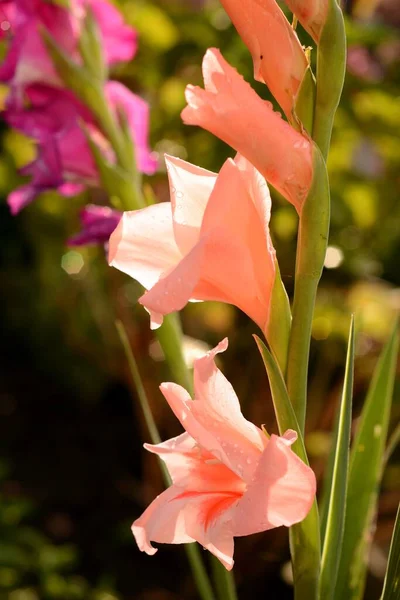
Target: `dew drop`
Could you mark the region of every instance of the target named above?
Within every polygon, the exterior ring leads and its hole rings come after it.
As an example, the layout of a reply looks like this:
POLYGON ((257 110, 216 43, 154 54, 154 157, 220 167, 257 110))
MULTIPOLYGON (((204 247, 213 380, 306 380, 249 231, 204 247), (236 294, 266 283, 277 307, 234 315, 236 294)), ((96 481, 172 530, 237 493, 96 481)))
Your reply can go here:
POLYGON ((252 462, 250 458, 247 458, 246 462, 249 466, 252 462))
POLYGON ((176 198, 178 198, 182 199, 184 195, 183 192, 179 191, 177 192, 176 193, 176 198))

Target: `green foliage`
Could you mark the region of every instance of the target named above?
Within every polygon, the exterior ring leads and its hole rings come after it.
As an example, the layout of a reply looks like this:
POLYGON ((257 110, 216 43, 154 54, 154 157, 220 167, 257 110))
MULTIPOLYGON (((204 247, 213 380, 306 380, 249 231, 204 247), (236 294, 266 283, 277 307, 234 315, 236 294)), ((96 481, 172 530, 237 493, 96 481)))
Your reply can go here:
POLYGON ((377 509, 376 505, 384 461, 384 453, 391 410, 399 342, 398 335, 398 324, 396 323, 391 336, 383 352, 374 374, 360 419, 358 430, 351 453, 343 544, 337 583, 334 595, 336 600, 343 598, 358 600, 362 599, 365 583, 368 553, 371 542, 371 532, 377 509))
POLYGON ((381 600, 397 600, 400 596, 400 505, 399 505, 391 543, 387 569, 381 600))
POLYGON ((349 454, 354 371, 354 319, 352 318, 349 336, 346 365, 342 396, 333 445, 332 468, 328 470, 328 476, 327 480, 329 488, 325 491, 327 504, 325 521, 326 525, 322 533, 323 547, 321 568, 320 591, 320 597, 326 600, 334 597, 337 576, 340 560, 343 538, 347 495, 349 454))

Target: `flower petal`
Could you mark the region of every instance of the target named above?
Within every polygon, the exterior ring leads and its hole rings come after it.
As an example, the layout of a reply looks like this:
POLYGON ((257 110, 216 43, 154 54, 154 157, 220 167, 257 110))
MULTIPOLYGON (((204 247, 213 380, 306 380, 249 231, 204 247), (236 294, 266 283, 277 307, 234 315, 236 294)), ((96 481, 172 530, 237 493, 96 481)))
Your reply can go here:
POLYGON ((269 233, 269 225, 271 202, 268 187, 265 180, 247 160, 239 155, 235 160, 227 159, 219 174, 205 211, 200 236, 208 235, 207 254, 201 276, 203 284, 202 289, 195 292, 200 299, 219 299, 227 301, 237 306, 246 313, 264 330, 268 322, 271 296, 275 278, 275 253, 269 233), (210 284, 220 291, 220 298, 214 294, 208 288, 210 284))
POLYGON ((203 263, 204 251, 206 240, 202 240, 177 264, 175 265, 158 280, 138 301, 147 309, 153 319, 157 317, 153 315, 164 315, 172 312, 181 310, 193 296, 194 290, 199 280, 203 263))
POLYGON ((113 266, 137 280, 146 288, 151 288, 165 272, 174 267, 179 261, 181 256, 174 239, 171 209, 170 203, 159 203, 143 209, 124 213, 119 224, 110 237, 109 264, 113 266))
POLYGON ((233 530, 235 536, 243 536, 263 531, 283 525, 290 526, 303 520, 311 508, 316 493, 316 483, 315 476, 311 468, 306 465, 296 456, 289 446, 296 440, 295 432, 289 431, 282 437, 272 435, 262 455, 253 479, 244 495, 237 505, 233 519, 233 530))
POLYGON ((235 70, 224 59, 217 49, 209 49, 205 55, 203 62, 205 89, 188 85, 186 92, 187 106, 181 114, 185 123, 200 126, 217 136, 242 154, 264 175, 266 179, 292 203, 299 213, 308 193, 312 179, 312 147, 309 138, 298 132, 273 111, 272 106, 260 98, 235 70))
POLYGON ((239 477, 247 482, 251 480, 267 440, 262 431, 243 417, 237 397, 231 385, 215 365, 214 360, 216 353, 226 350, 228 340, 224 340, 212 351, 202 358, 195 361, 194 371, 195 383, 195 398, 192 402, 189 394, 182 387, 172 383, 163 383, 160 388, 174 413, 188 433, 202 447, 223 463, 239 477))
POLYGON ((216 174, 170 155, 165 155, 165 158, 169 180, 172 209, 174 230, 176 241, 183 254, 189 252, 197 241, 205 209, 216 180, 216 174))
POLYGON ((143 513, 132 525, 132 531, 140 550, 152 556, 158 550, 151 545, 151 541, 163 543, 186 543, 195 541, 196 540, 186 533, 184 510, 187 500, 181 497, 182 489, 175 486, 171 486, 156 498, 143 513))
POLYGON ((174 484, 192 492, 213 492, 217 491, 227 493, 242 494, 246 488, 243 481, 209 452, 201 448, 193 438, 186 432, 178 436, 157 445, 143 444, 148 451, 156 454, 165 462, 174 484))
POLYGON ((254 79, 265 83, 290 120, 297 94, 308 64, 304 51, 293 28, 288 21, 275 0, 248 0, 241 2, 234 0, 222 0, 222 4, 252 55, 254 66, 254 79))
POLYGON ((328 8, 329 5, 328 0, 285 0, 286 4, 289 8, 296 16, 306 31, 308 31, 315 41, 318 42, 323 28, 327 18, 328 8))

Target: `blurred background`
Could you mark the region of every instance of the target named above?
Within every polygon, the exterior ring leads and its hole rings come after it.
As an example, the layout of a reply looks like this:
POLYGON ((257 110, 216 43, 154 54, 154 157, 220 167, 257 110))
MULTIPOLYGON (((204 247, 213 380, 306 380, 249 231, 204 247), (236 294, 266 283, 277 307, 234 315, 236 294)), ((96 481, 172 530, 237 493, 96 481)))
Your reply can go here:
MULTIPOLYGON (((103 247, 68 248, 65 240, 79 228, 78 211, 88 201, 103 203, 102 195, 92 193, 70 200, 47 194, 12 218, 4 199, 19 182, 18 168, 30 160, 35 150, 28 140, 2 126, 0 165, 0 272, 1 276, 0 467, 0 600, 192 600, 196 596, 182 547, 164 546, 151 558, 139 552, 129 529, 132 522, 163 487, 156 459, 141 448, 149 439, 114 326, 115 317, 125 322, 163 439, 179 434, 181 429, 158 390, 158 384, 171 378, 149 327, 147 314, 135 303, 141 292, 135 282, 107 266, 103 247)), ((320 289, 313 330, 307 446, 317 475, 321 476, 329 447, 333 416, 341 390, 349 316, 354 311, 358 329, 354 415, 358 416, 375 363, 400 306, 400 5, 398 0, 356 0, 345 3, 349 48, 347 77, 342 102, 338 111, 329 163, 332 191, 332 227, 325 272, 320 289)), ((252 82, 252 59, 217 0, 128 0, 120 4, 126 18, 140 33, 139 51, 134 61, 115 70, 114 75, 148 100, 151 107, 151 143, 159 158, 159 173, 145 182, 161 201, 169 198, 162 153, 167 152, 217 172, 232 150, 204 130, 183 126, 180 119, 186 83, 201 83, 201 59, 207 47, 214 46, 252 82)), ((235 308, 213 302, 188 306, 181 315, 191 357, 229 335, 230 347, 219 363, 236 390, 247 418, 276 432, 265 372, 251 335, 256 327, 235 308)), ((268 598, 292 598, 287 565, 289 558, 286 529, 281 529, 237 540, 235 574, 241 600, 268 592, 268 598)), ((400 450, 391 457, 384 476, 365 599, 379 598, 396 508, 399 502, 400 450)), ((286 288, 292 293, 297 216, 291 206, 275 201, 271 228, 286 288)), ((399 387, 395 391, 391 432, 400 419, 399 387)), ((255 83, 257 91, 267 99, 267 89, 255 83)), ((299 35, 306 46, 311 42, 299 27, 299 35)))

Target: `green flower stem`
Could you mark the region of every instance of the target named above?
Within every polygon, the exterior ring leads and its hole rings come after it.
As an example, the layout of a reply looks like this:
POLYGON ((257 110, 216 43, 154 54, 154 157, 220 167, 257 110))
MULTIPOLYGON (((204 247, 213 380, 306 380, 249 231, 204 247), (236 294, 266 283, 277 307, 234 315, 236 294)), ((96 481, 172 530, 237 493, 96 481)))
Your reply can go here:
POLYGON ((193 389, 192 378, 190 374, 184 358, 182 346, 182 332, 180 319, 178 313, 174 313, 164 316, 163 324, 156 332, 157 337, 175 382, 184 387, 193 397, 193 389))
POLYGON ((330 204, 329 185, 325 162, 318 148, 314 146, 314 176, 311 188, 302 210, 299 225, 296 262, 295 287, 292 315, 292 323, 289 346, 287 377, 288 393, 294 408, 301 432, 304 433, 306 409, 308 368, 312 323, 316 294, 324 263, 329 232, 330 212, 330 204))
POLYGON ((334 118, 341 95, 344 81, 346 65, 346 38, 344 21, 342 12, 336 0, 330 0, 329 4, 327 20, 323 29, 317 51, 316 101, 313 131, 312 137, 320 149, 326 161, 328 155, 334 118))
MULTIPOLYGON (((149 432, 151 440, 153 444, 159 444, 161 440, 155 421, 153 417, 145 389, 140 374, 126 331, 121 321, 116 321, 116 327, 129 367, 130 372, 136 393, 137 393, 149 432)), ((198 545, 194 544, 185 544, 185 549, 201 600, 216 600, 205 568, 202 559, 198 545)), ((164 462, 160 459, 159 461, 163 476, 164 481, 167 487, 172 484, 171 479, 164 462)), ((224 596, 229 600, 234 600, 235 596, 224 596)))
POLYGON ((224 566, 215 557, 211 555, 212 558, 211 563, 214 580, 216 584, 217 593, 219 600, 237 600, 237 595, 233 579, 230 572, 226 570, 224 566))

